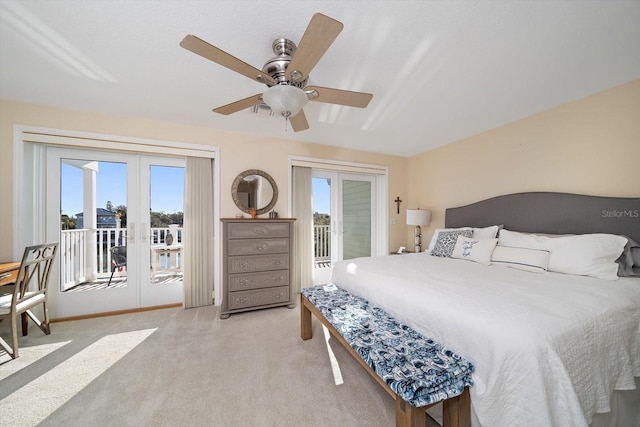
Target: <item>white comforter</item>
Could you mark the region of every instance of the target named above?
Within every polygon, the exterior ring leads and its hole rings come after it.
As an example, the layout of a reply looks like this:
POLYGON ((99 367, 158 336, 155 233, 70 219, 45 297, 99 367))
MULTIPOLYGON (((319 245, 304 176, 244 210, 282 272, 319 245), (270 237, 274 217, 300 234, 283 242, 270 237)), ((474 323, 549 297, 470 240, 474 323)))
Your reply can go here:
POLYGON ((612 390, 635 390, 634 376, 640 376, 640 278, 623 278, 613 281, 554 273, 538 274, 497 266, 486 266, 469 261, 435 257, 422 253, 397 256, 362 258, 340 262, 334 266, 331 282, 383 308, 399 320, 464 356, 475 364, 474 385, 471 390, 473 409, 481 426, 586 426, 594 413, 608 412, 612 390))

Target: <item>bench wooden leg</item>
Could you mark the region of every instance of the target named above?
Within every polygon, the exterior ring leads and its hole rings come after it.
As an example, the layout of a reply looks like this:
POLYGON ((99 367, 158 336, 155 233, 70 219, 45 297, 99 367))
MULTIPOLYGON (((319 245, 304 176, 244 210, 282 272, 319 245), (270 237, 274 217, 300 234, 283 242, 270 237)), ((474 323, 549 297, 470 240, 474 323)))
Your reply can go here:
MULTIPOLYGON (((443 402, 443 423, 442 427, 471 427, 470 414, 470 401, 469 388, 466 387, 461 395, 448 399, 443 402)), ((396 397, 396 427, 424 427, 426 420, 426 409, 434 405, 430 405, 423 407, 416 407, 412 406, 399 397, 396 397)))
POLYGON ((443 402, 443 427, 471 427, 470 411, 471 413, 470 404, 470 399, 469 388, 465 387, 462 394, 453 398, 448 399, 443 402))
POLYGON ((306 305, 307 301, 301 294, 301 301, 300 305, 301 311, 301 337, 304 341, 312 338, 312 321, 311 312, 306 305))
POLYGON ((412 406, 399 397, 396 397, 396 427, 424 427, 426 422, 426 415, 425 408, 419 408, 412 406))

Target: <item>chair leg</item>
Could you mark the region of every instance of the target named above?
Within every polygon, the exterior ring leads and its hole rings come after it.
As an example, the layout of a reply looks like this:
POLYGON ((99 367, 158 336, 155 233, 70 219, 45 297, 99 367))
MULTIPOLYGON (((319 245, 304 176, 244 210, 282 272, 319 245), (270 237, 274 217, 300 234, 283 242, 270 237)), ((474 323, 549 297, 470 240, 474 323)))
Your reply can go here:
POLYGON ((46 302, 43 302, 44 324, 45 329, 44 332, 47 336, 51 333, 50 328, 50 323, 48 310, 48 306, 46 302))
POLYGON ((39 328, 41 331, 47 335, 50 333, 48 321, 48 318, 46 318, 45 322, 41 322, 30 310, 26 310, 26 313, 39 328))
POLYGON ((13 359, 17 358, 18 356, 18 338, 17 325, 18 319, 17 321, 17 316, 12 316, 11 319, 11 323, 12 345, 12 353, 11 355, 13 359))
POLYGON ((107 287, 109 287, 112 280, 112 278, 114 274, 116 267, 114 267, 113 266, 112 271, 110 278, 108 282, 107 287))
POLYGON ((21 312, 21 320, 22 336, 27 336, 28 334, 28 324, 27 313, 23 312, 22 314, 21 312))
POLYGON ((0 348, 5 349, 3 350, 13 358, 15 358, 14 355, 13 350, 9 344, 1 337, 0 338, 0 348))
POLYGON ((0 336, 0 348, 4 349, 10 356, 14 359, 18 357, 18 346, 17 323, 17 316, 11 316, 10 323, 11 321, 11 341, 12 345, 10 345, 0 336))

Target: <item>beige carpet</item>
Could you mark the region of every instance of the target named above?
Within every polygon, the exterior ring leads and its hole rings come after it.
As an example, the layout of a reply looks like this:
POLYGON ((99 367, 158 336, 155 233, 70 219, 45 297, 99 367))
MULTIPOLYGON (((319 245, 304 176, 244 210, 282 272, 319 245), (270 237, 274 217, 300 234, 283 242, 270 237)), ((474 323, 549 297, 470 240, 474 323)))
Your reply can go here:
MULTIPOLYGON (((324 426, 395 426, 394 402, 386 393, 342 347, 332 339, 328 350, 321 325, 314 319, 314 339, 301 341, 299 330, 299 309, 278 308, 233 315, 227 320, 219 320, 217 307, 206 307, 197 309, 172 309, 52 324, 52 334, 47 337, 31 324, 29 336, 20 338, 20 358, 12 360, 0 350, 0 426, 32 425, 51 426, 324 426), (335 354, 336 367, 332 367, 330 352, 335 354)), ((0 324, 0 335, 8 339, 8 326, 6 320, 0 324)))

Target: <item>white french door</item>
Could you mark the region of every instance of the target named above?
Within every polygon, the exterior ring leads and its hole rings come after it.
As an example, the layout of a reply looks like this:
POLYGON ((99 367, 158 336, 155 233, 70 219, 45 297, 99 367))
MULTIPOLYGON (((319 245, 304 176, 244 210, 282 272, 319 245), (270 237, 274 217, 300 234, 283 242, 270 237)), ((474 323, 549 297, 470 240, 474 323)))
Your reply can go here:
POLYGON ((331 265, 337 261, 374 255, 376 246, 376 199, 375 176, 360 174, 351 174, 317 170, 313 172, 314 234, 315 257, 314 284, 327 284, 331 271, 331 265))
MULTIPOLYGON (((155 219, 150 217, 152 212, 163 211, 163 206, 168 206, 175 212, 184 212, 184 180, 185 162, 184 158, 168 158, 148 156, 139 156, 140 168, 140 192, 138 193, 140 200, 141 237, 140 250, 142 261, 141 265, 144 272, 140 277, 140 307, 145 307, 179 303, 183 303, 183 258, 182 222, 177 220, 167 226, 156 226, 155 219)), ((172 212, 165 212, 168 216, 172 212)))
POLYGON ((181 263, 181 224, 165 227, 152 228, 152 211, 159 197, 178 197, 175 206, 182 212, 183 188, 173 195, 170 186, 158 189, 164 180, 154 179, 154 175, 169 175, 177 172, 175 181, 184 176, 184 159, 67 148, 46 147, 46 195, 45 208, 47 241, 60 241, 58 271, 52 273, 49 291, 51 317, 58 318, 131 309, 182 302, 182 279, 178 273, 181 263), (176 273, 174 280, 162 280, 169 272, 176 273))

